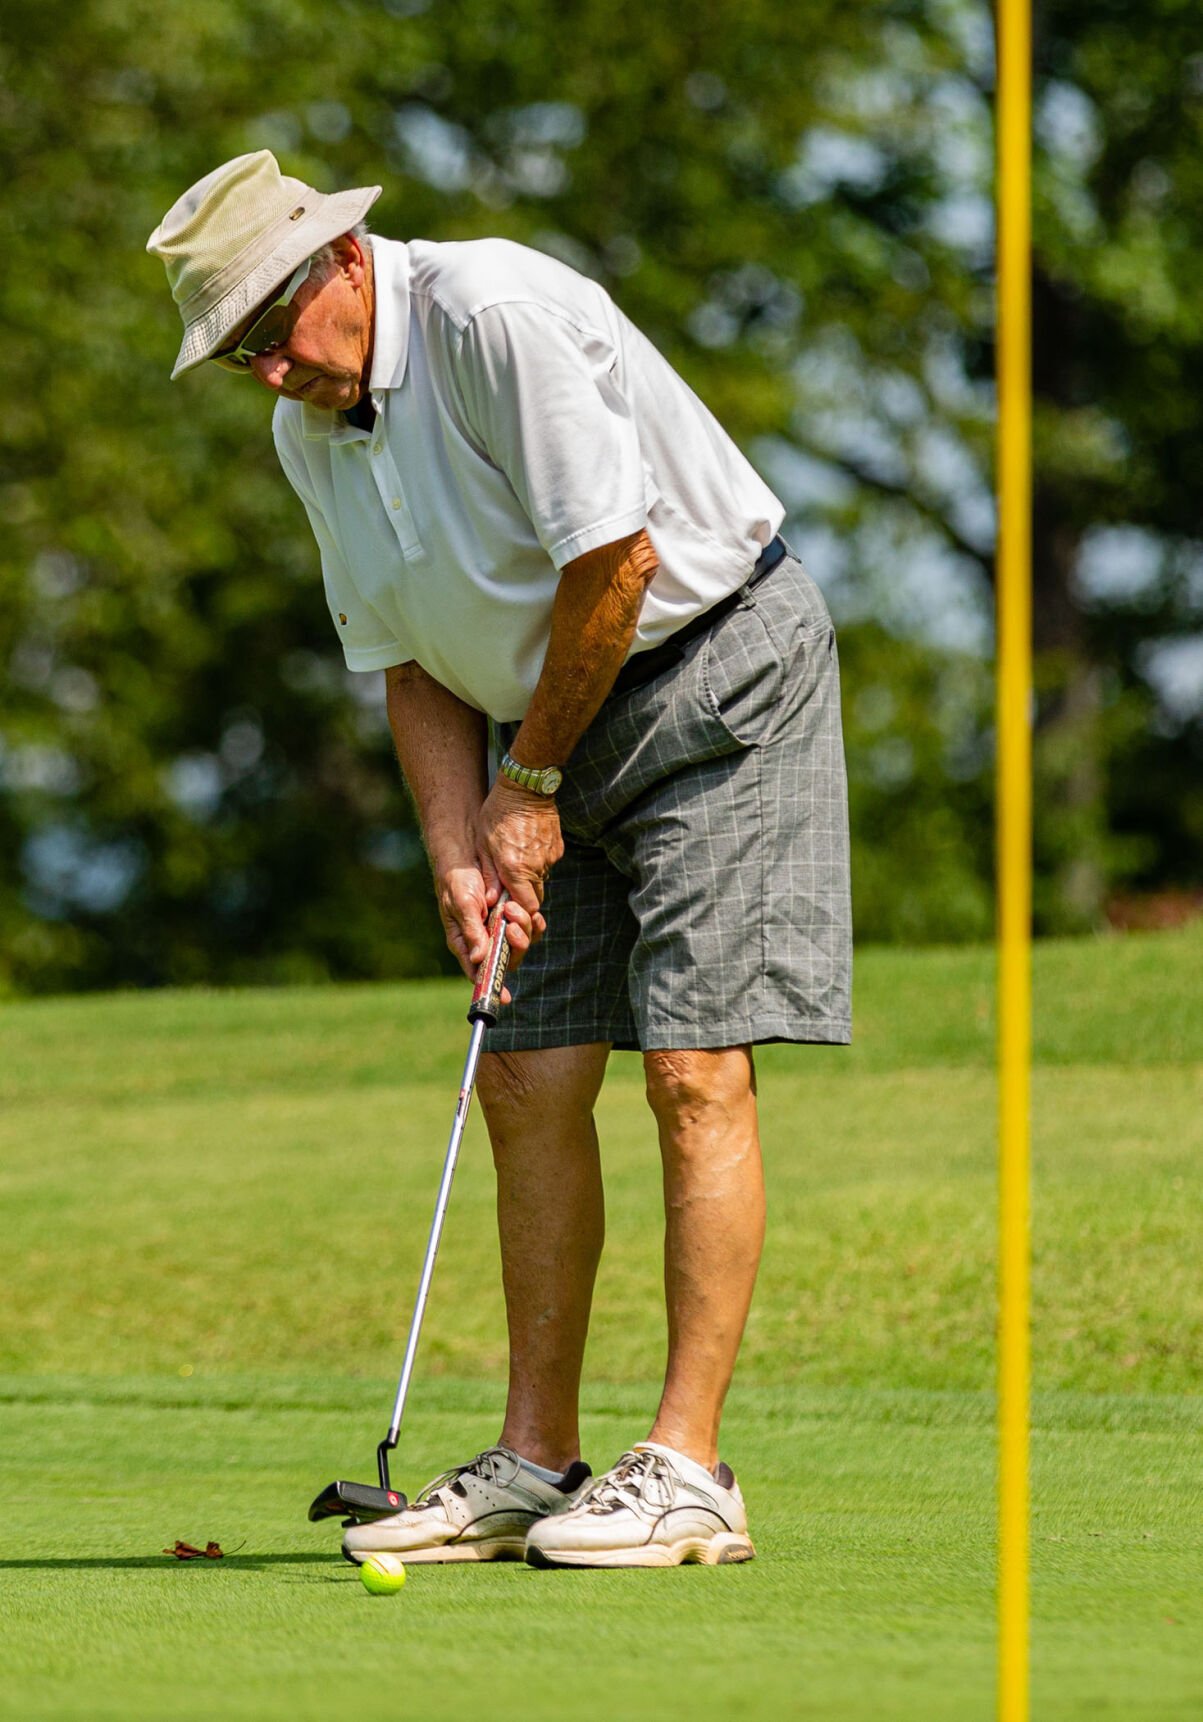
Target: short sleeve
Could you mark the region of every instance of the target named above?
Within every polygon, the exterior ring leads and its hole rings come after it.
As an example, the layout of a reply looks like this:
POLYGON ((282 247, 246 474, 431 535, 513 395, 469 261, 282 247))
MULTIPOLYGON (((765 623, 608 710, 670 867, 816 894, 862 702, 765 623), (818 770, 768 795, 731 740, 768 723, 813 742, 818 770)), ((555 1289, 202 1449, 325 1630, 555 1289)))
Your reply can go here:
POLYGON ((476 313, 462 333, 457 373, 466 416, 489 458, 506 474, 545 551, 558 569, 591 550, 641 530, 647 519, 645 479, 639 441, 631 413, 614 379, 616 354, 605 338, 538 304, 520 302, 496 305, 476 313))
POLYGON ((303 504, 319 550, 326 601, 348 668, 354 671, 381 670, 406 661, 413 655, 358 593, 345 559, 330 529, 315 492, 293 450, 289 446, 289 430, 278 414, 273 426, 275 445, 284 473, 303 504))

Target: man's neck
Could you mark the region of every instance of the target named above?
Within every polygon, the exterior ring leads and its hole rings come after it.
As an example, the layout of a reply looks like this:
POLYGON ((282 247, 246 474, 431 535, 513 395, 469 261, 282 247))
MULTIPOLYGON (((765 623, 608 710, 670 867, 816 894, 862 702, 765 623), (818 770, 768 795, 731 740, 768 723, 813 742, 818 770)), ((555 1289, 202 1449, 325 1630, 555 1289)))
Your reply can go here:
POLYGON ((354 406, 342 414, 348 423, 368 433, 373 429, 377 415, 371 396, 370 383, 374 352, 375 320, 374 265, 370 244, 365 242, 362 247, 364 260, 364 277, 362 287, 369 337, 361 378, 362 386, 360 395, 354 406))
POLYGON ((365 275, 363 288, 369 328, 369 339, 363 374, 364 380, 364 389, 360 405, 369 398, 370 382, 374 357, 375 321, 374 260, 370 243, 365 241, 363 248, 365 267, 365 275))
POLYGON ((346 421, 355 427, 369 433, 374 427, 377 415, 369 390, 365 392, 356 404, 344 414, 346 421))

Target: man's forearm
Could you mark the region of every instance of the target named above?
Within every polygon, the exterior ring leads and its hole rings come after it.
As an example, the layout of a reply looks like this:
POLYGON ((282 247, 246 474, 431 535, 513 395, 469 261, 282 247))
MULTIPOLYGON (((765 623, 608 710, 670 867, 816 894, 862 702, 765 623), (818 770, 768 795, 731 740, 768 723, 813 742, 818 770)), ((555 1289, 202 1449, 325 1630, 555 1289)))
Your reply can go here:
POLYGON ((427 849, 435 866, 476 861, 476 820, 487 791, 487 719, 430 677, 414 662, 386 670, 387 709, 397 757, 416 807, 427 849))
POLYGON ((658 567, 655 551, 644 531, 571 561, 562 572, 553 609, 550 637, 542 672, 510 751, 521 764, 540 766, 564 763, 610 691, 632 641, 646 590, 658 567))
MULTIPOLYGON (((399 762, 416 807, 434 877, 436 901, 450 948, 467 976, 474 977, 490 946, 486 919, 504 884, 481 842, 480 820, 487 793, 487 720, 428 675, 414 662, 386 671, 388 715, 399 762)), ((538 909, 511 900, 505 907, 512 966, 516 967, 545 926, 538 909)))

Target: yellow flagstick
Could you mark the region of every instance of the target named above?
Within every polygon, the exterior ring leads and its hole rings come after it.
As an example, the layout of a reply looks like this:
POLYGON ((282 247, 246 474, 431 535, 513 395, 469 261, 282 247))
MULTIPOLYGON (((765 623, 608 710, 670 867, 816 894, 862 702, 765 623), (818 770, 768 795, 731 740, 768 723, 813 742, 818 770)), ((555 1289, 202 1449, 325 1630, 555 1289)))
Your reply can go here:
POLYGON ((1030 1131, 1031 965, 1031 533, 1030 216, 1031 0, 999 0, 998 155, 998 487, 999 521, 997 716, 998 744, 997 815, 999 1002, 1000 1188, 998 1708, 999 1722, 1029 1722, 1030 1131))

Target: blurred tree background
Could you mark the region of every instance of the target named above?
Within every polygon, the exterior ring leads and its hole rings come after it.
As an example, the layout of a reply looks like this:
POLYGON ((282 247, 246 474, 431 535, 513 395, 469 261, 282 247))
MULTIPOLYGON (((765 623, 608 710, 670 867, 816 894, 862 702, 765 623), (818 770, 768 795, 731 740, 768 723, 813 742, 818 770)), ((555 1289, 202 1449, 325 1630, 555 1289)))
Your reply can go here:
MULTIPOLYGON (((696 388, 789 502, 791 536, 824 586, 841 627, 861 938, 931 940, 987 936, 991 925, 992 237, 992 17, 968 0, 906 0, 851 8, 826 0, 701 0, 689 9, 586 0, 211 0, 201 9, 147 0, 13 0, 0 26, 0 292, 9 387, 0 422, 0 989, 421 975, 445 965, 421 852, 388 743, 380 678, 347 675, 324 609, 315 547, 271 450, 267 396, 218 372, 167 383, 180 325, 145 237, 183 188, 225 158, 264 145, 318 188, 383 183, 372 224, 395 238, 501 235, 548 250, 602 281, 696 388)), ((1203 55, 1192 5, 1048 0, 1037 17, 1036 510, 1039 924, 1047 931, 1098 927, 1115 899, 1203 887, 1203 551, 1197 471, 1203 415, 1203 55)))

